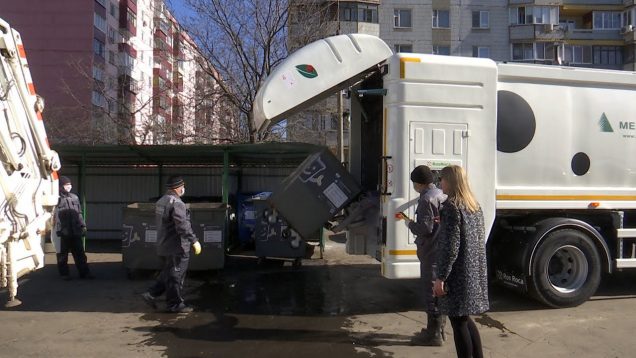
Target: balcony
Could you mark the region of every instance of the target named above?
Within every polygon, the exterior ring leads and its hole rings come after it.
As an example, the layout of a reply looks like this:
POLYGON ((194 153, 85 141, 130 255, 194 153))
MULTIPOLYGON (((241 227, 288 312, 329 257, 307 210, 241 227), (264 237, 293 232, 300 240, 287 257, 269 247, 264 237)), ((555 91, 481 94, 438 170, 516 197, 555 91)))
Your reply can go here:
POLYGON ((133 78, 127 75, 123 75, 119 77, 119 82, 120 88, 128 92, 135 94, 139 93, 141 90, 140 82, 137 81, 133 78))
POLYGON ((564 7, 571 6, 603 6, 612 5, 623 6, 623 0, 562 0, 562 4, 564 7))
POLYGON ((623 0, 623 5, 626 7, 636 6, 636 0, 623 0))
POLYGON ((510 25, 510 41, 526 40, 555 41, 564 39, 565 31, 559 25, 551 24, 532 24, 528 25, 510 25))
POLYGON ((127 65, 122 65, 118 66, 118 76, 127 76, 132 77, 133 70, 133 66, 127 65))
POLYGON ((510 26, 510 41, 526 40, 537 41, 568 41, 573 40, 596 41, 623 41, 624 37, 627 42, 627 37, 634 38, 632 34, 621 35, 620 30, 605 30, 583 29, 562 26, 554 24, 537 24, 533 25, 514 25, 510 26))
POLYGON ((636 42, 636 29, 633 25, 630 25, 623 27, 620 32, 622 33, 623 39, 625 42, 631 44, 636 42))
POLYGON ((571 29, 567 28, 564 35, 563 39, 567 41, 568 40, 575 40, 598 41, 623 41, 623 36, 621 35, 619 30, 604 30, 582 29, 571 29))

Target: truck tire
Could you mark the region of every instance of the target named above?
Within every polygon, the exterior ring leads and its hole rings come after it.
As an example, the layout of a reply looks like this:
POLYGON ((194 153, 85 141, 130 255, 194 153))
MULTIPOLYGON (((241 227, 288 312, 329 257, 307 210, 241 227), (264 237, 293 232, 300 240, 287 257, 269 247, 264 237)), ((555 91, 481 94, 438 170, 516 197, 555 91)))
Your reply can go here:
POLYGON ((576 306, 588 300, 596 291, 600 283, 601 273, 601 260, 596 247, 589 235, 581 231, 572 229, 562 229, 550 233, 541 243, 535 253, 532 265, 532 275, 529 279, 529 288, 532 295, 537 299, 547 305, 555 308, 576 306))

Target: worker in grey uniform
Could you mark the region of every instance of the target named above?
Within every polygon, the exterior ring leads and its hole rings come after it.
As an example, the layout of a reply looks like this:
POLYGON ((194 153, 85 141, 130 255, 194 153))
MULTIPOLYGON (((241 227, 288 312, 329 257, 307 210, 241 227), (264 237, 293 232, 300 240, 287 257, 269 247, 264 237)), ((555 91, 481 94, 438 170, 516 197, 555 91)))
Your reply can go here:
POLYGON ((157 308, 155 300, 165 292, 166 296, 167 312, 184 313, 192 312, 192 308, 184 303, 182 296, 182 291, 189 260, 191 246, 197 256, 201 251, 201 246, 192 230, 189 211, 181 198, 185 192, 185 181, 179 176, 171 176, 166 183, 168 190, 157 202, 155 211, 157 232, 157 252, 162 262, 162 270, 155 284, 146 292, 142 294, 142 298, 153 308, 157 308))
POLYGON ((445 337, 443 332, 446 318, 439 313, 437 299, 433 294, 433 283, 436 258, 436 240, 440 225, 440 210, 442 202, 446 200, 446 196, 440 189, 435 186, 433 174, 429 167, 420 164, 411 172, 410 176, 414 189, 420 194, 414 220, 409 219, 402 212, 395 217, 399 220, 405 220, 409 229, 416 237, 415 242, 417 249, 417 255, 420 262, 420 273, 422 282, 424 286, 425 303, 427 316, 427 327, 413 337, 411 341, 411 345, 436 346, 441 346, 445 337))

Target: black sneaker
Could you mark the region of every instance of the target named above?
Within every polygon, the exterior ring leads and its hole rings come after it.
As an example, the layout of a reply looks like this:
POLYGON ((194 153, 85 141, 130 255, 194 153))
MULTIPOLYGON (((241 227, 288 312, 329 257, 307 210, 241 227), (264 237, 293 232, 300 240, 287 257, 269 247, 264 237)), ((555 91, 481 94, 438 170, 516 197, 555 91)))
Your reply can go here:
POLYGON ((194 311, 193 308, 182 303, 180 305, 175 308, 170 308, 168 309, 168 313, 190 313, 194 311))
POLYGON ((153 296, 148 292, 144 292, 141 296, 145 303, 149 306, 154 309, 157 309, 156 299, 157 298, 153 296))

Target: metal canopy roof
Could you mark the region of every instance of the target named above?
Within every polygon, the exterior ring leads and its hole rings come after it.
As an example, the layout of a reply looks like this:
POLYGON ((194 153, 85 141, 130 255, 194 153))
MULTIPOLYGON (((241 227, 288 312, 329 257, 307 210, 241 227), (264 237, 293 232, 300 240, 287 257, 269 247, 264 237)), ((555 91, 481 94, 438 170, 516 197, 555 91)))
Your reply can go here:
POLYGON ((228 154, 229 165, 266 165, 297 164, 303 160, 310 154, 325 148, 324 147, 305 143, 283 143, 274 142, 270 143, 223 145, 107 145, 90 146, 68 145, 56 145, 52 148, 57 151, 62 161, 62 165, 69 164, 96 166, 123 166, 146 165, 223 165, 225 152, 228 154))

